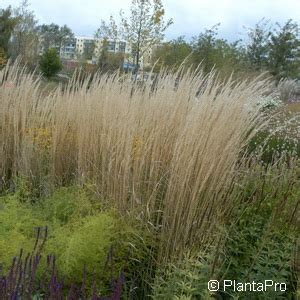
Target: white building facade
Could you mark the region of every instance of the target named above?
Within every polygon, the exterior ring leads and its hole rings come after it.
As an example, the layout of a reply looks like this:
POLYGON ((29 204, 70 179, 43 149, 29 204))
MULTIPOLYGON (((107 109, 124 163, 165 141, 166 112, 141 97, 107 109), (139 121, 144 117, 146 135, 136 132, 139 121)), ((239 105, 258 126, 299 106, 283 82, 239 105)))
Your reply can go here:
MULTIPOLYGON (((124 55, 124 61, 123 68, 129 70, 134 68, 134 64, 135 60, 132 48, 129 42, 122 40, 105 40, 87 36, 75 36, 74 38, 70 38, 65 40, 62 45, 51 45, 50 44, 51 48, 56 48, 60 55, 61 59, 65 60, 78 61, 83 60, 91 64, 97 64, 102 50, 104 46, 104 43, 106 43, 107 51, 111 53, 120 53, 124 55)), ((151 57, 152 51, 148 49, 141 58, 140 61, 140 67, 142 68, 151 64, 151 57)), ((40 55, 45 51, 40 45, 39 51, 40 55)))

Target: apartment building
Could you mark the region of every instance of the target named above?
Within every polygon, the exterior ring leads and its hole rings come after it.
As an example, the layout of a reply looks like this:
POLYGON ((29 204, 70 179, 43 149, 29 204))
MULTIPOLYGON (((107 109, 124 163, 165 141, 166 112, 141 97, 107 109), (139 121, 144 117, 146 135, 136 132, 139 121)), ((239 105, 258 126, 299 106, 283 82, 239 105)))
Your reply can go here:
POLYGON ((71 38, 71 39, 66 40, 60 48, 60 56, 62 59, 71 60, 76 59, 76 40, 75 38, 71 38))
MULTIPOLYGON (((75 38, 67 40, 62 47, 61 46, 59 51, 61 58, 66 59, 73 59, 75 60, 84 59, 91 63, 96 63, 100 55, 102 48, 104 44, 104 41, 96 38, 84 36, 76 36, 75 38)), ((108 40, 107 42, 108 52, 115 53, 124 53, 125 56, 130 56, 132 51, 130 45, 125 41, 119 41, 108 40)))
POLYGON ((82 57, 87 56, 86 59, 89 60, 89 57, 92 57, 94 53, 94 49, 96 41, 93 37, 81 36, 76 36, 75 38, 76 42, 76 46, 75 51, 78 58, 82 57))
POLYGON ((43 38, 44 37, 40 37, 39 39, 39 43, 38 50, 39 55, 42 55, 47 49, 54 48, 56 49, 62 59, 76 59, 76 40, 75 38, 71 38, 64 41, 63 43, 59 44, 52 41, 50 43, 50 41, 45 45, 43 38))
MULTIPOLYGON (((108 43, 106 45, 108 52, 113 53, 120 53, 124 54, 124 61, 123 68, 129 70, 135 67, 134 63, 135 59, 130 43, 123 40, 111 40, 105 41, 102 39, 97 39, 93 37, 83 36, 74 36, 76 37, 65 40, 61 45, 50 45, 51 48, 56 48, 61 58, 65 60, 74 60, 72 61, 84 60, 92 64, 97 64, 101 51, 104 46, 104 43, 108 43)), ((140 59, 140 67, 143 68, 151 65, 152 50, 148 49, 140 59)), ((41 45, 38 52, 41 54, 45 51, 44 50, 41 45)))
POLYGON ((128 42, 120 40, 108 40, 106 41, 98 39, 95 39, 96 46, 95 49, 95 55, 98 56, 100 55, 100 52, 104 45, 104 43, 107 43, 106 47, 107 45, 108 52, 115 53, 121 53, 129 55, 131 55, 131 51, 132 52, 130 44, 128 42))

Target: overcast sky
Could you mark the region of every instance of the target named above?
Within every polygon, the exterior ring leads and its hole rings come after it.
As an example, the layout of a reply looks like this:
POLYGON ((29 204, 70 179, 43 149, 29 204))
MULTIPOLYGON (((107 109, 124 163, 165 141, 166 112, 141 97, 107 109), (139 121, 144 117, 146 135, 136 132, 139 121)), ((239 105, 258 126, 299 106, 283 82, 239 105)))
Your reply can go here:
MULTIPOLYGON (((173 19, 174 23, 166 32, 166 39, 172 39, 182 35, 189 39, 193 36, 198 34, 205 28, 209 28, 217 23, 221 22, 220 33, 219 35, 232 41, 236 39, 242 38, 245 31, 243 26, 251 27, 264 17, 273 21, 282 23, 291 18, 300 23, 300 0, 182 0, 162 0, 166 11, 166 16, 173 19)), ((73 31, 77 35, 83 35, 92 36, 98 27, 101 19, 107 20, 110 15, 118 16, 119 10, 122 9, 126 12, 130 6, 131 0, 39 0, 30 0, 31 8, 35 13, 41 24, 54 22, 60 25, 67 24, 73 31)), ((7 5, 17 6, 21 0, 0 0, 0 9, 9 6, 7 5)))

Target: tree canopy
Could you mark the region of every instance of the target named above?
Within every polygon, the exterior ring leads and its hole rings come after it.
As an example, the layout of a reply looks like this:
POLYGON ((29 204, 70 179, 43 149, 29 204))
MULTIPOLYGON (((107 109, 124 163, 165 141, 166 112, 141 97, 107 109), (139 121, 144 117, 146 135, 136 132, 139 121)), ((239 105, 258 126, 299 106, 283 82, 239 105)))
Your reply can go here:
POLYGON ((52 23, 50 24, 44 24, 37 26, 37 30, 41 39, 41 45, 44 51, 46 51, 53 47, 54 47, 59 51, 64 45, 67 40, 74 37, 74 35, 71 29, 66 25, 60 27, 59 25, 52 23))
POLYGON ((9 47, 9 42, 11 38, 15 25, 16 27, 17 22, 17 18, 13 16, 13 12, 11 6, 10 6, 5 9, 0 9, 0 46, 7 55, 9 47))
POLYGON ((42 56, 39 62, 40 68, 42 72, 45 77, 49 78, 55 75, 62 69, 62 65, 56 49, 54 48, 49 48, 42 56))
POLYGON ((166 21, 164 20, 165 12, 161 0, 132 0, 130 8, 130 12, 129 17, 125 15, 124 11, 120 11, 121 22, 118 24, 112 15, 108 23, 103 22, 102 20, 101 25, 97 31, 97 36, 115 40, 124 40, 130 44, 136 70, 138 70, 143 56, 149 49, 163 40, 165 31, 172 23, 171 19, 166 21))

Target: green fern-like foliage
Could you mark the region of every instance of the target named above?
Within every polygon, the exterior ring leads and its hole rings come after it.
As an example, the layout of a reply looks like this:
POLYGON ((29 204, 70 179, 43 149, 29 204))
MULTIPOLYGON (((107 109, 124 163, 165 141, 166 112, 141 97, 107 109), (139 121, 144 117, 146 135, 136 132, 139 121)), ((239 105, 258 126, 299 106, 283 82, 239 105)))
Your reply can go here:
MULTIPOLYGON (((110 279, 119 275, 120 270, 126 270, 127 266, 132 261, 142 261, 145 254, 144 250, 146 246, 141 229, 135 229, 133 222, 123 219, 113 211, 104 211, 90 193, 83 188, 71 187, 57 189, 50 197, 31 203, 30 198, 30 188, 21 180, 17 184, 15 193, 0 197, 0 263, 6 272, 11 262, 13 257, 17 255, 22 247, 25 253, 31 252, 36 240, 36 228, 48 226, 48 237, 43 249, 42 255, 55 254, 59 276, 64 276, 66 285, 81 283, 85 267, 87 284, 93 282, 93 276, 97 277, 97 282, 102 282, 101 288, 104 294, 108 289, 110 279)), ((46 268, 46 263, 40 267, 41 276, 46 268)))
POLYGON ((77 220, 87 216, 95 215, 99 211, 92 196, 88 194, 86 190, 75 187, 64 187, 55 191, 49 198, 45 199, 41 202, 42 210, 44 214, 44 218, 49 222, 58 226, 64 225, 73 220, 77 220))
POLYGON ((54 230, 47 243, 46 250, 49 253, 54 253, 57 259, 57 264, 60 275, 61 274, 65 277, 67 282, 80 282, 84 266, 89 272, 89 274, 93 274, 93 270, 103 270, 105 266, 110 247, 113 242, 116 221, 114 217, 105 213, 98 213, 100 214, 79 219, 78 221, 73 221, 66 225, 58 228, 54 230))
POLYGON ((13 257, 17 255, 22 247, 27 252, 31 251, 36 237, 36 228, 44 225, 42 219, 36 214, 33 211, 27 204, 20 205, 19 200, 14 196, 8 196, 4 197, 0 197, 0 261, 5 271, 10 264, 13 257))

